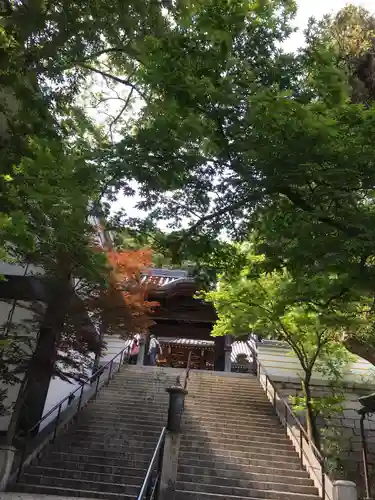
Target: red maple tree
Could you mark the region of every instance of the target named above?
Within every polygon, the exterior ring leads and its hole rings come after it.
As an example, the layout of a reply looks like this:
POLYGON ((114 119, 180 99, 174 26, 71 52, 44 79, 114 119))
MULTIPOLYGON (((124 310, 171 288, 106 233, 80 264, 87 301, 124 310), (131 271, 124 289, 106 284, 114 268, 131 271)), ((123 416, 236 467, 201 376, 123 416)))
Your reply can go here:
POLYGON ((159 306, 158 302, 149 301, 147 298, 150 287, 147 278, 147 270, 151 267, 152 261, 152 251, 148 249, 121 251, 117 252, 110 249, 106 251, 108 262, 111 268, 108 288, 102 292, 101 301, 102 319, 106 333, 112 334, 115 333, 120 335, 126 337, 134 333, 146 333, 153 322, 151 317, 155 307, 159 306))

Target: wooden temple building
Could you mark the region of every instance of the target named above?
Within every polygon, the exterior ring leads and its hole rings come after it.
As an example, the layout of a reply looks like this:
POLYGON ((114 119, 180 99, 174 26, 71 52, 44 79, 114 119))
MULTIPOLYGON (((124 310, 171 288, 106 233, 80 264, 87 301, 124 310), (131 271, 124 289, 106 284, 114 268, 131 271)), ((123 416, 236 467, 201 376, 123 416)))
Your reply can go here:
MULTIPOLYGON (((163 352, 158 361, 160 365, 171 367, 185 367, 191 351, 191 368, 196 369, 224 371, 238 370, 246 371, 246 365, 250 363, 250 351, 245 341, 232 343, 231 336, 219 337, 211 337, 212 328, 216 320, 216 314, 213 307, 201 300, 194 297, 199 288, 197 282, 182 270, 153 269, 142 277, 143 283, 150 282, 154 285, 150 288, 149 299, 159 303, 152 318, 154 322, 150 332, 156 335, 162 347, 163 352)), ((139 357, 139 364, 147 363, 147 356, 148 348, 146 340, 139 357)))

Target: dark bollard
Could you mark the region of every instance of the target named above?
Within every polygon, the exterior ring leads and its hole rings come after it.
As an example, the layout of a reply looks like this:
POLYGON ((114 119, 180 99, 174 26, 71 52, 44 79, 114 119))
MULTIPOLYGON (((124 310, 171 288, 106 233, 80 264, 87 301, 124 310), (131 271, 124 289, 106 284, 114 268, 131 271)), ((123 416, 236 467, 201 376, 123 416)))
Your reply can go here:
POLYGON ((181 432, 181 423, 185 398, 188 392, 181 385, 178 379, 176 385, 166 389, 169 394, 169 402, 168 417, 162 462, 158 496, 158 500, 174 500, 176 484, 181 432))

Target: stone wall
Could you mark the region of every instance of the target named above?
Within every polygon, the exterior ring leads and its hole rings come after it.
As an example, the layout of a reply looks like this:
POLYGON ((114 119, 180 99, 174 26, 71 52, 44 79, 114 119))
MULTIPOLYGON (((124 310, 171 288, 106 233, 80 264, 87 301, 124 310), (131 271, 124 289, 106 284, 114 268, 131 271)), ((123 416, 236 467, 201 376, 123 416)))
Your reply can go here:
MULTIPOLYGON (((325 429, 328 427, 329 433, 337 442, 339 455, 337 464, 339 468, 331 473, 334 478, 344 478, 355 482, 360 490, 363 489, 363 475, 362 452, 360 425, 360 416, 358 412, 360 405, 357 398, 369 393, 368 389, 360 388, 348 387, 344 389, 345 401, 342 403, 343 411, 326 420, 320 419, 319 426, 325 429)), ((374 485, 373 492, 375 496, 375 416, 368 416, 364 423, 370 469, 371 481, 374 485)), ((289 396, 294 396, 301 395, 301 389, 299 383, 285 382, 275 382, 278 392, 284 399, 289 400, 289 396)), ((319 397, 331 394, 330 389, 321 385, 313 385, 312 390, 313 396, 319 397)), ((299 414, 300 421, 305 424, 303 415, 299 414)))
MULTIPOLYGON (((375 384, 374 367, 365 360, 358 358, 345 369, 343 392, 346 400, 342 403, 343 411, 326 420, 320 420, 319 424, 321 428, 330 428, 329 432, 336 437, 338 443, 339 459, 338 464, 341 468, 332 475, 354 481, 360 490, 363 488, 363 472, 361 448, 360 417, 358 411, 361 406, 357 398, 375 391, 375 384)), ((275 384, 279 393, 284 399, 289 400, 291 396, 301 395, 300 375, 302 370, 297 359, 285 345, 275 342, 266 342, 258 346, 258 357, 268 375, 275 384)), ((370 467, 371 481, 374 485, 373 494, 375 499, 375 415, 367 417, 364 423, 370 467)), ((318 372, 314 372, 312 384, 312 394, 316 397, 332 394, 332 390, 329 385, 329 381, 318 372)), ((304 414, 299 414, 300 421, 304 424, 304 414)))

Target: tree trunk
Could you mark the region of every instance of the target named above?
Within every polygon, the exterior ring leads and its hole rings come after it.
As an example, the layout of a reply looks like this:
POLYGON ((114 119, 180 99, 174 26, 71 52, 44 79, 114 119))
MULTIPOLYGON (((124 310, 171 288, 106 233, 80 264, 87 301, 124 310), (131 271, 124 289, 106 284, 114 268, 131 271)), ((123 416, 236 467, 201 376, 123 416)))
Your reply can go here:
MULTIPOLYGON (((65 321, 72 291, 70 284, 70 277, 63 280, 54 280, 50 290, 50 299, 48 302, 44 320, 39 332, 35 351, 30 360, 26 375, 26 384, 23 405, 15 404, 19 412, 17 430, 24 434, 28 432, 33 426, 35 426, 42 416, 50 382, 51 376, 53 375, 57 351, 57 343, 65 321)), ((13 437, 9 435, 8 440, 13 439, 14 433, 13 431, 13 437)))
POLYGON ((305 399, 306 409, 306 420, 307 432, 310 440, 314 443, 316 447, 320 450, 320 435, 316 420, 316 414, 313 408, 312 401, 310 383, 310 377, 306 377, 302 383, 302 387, 305 399))

